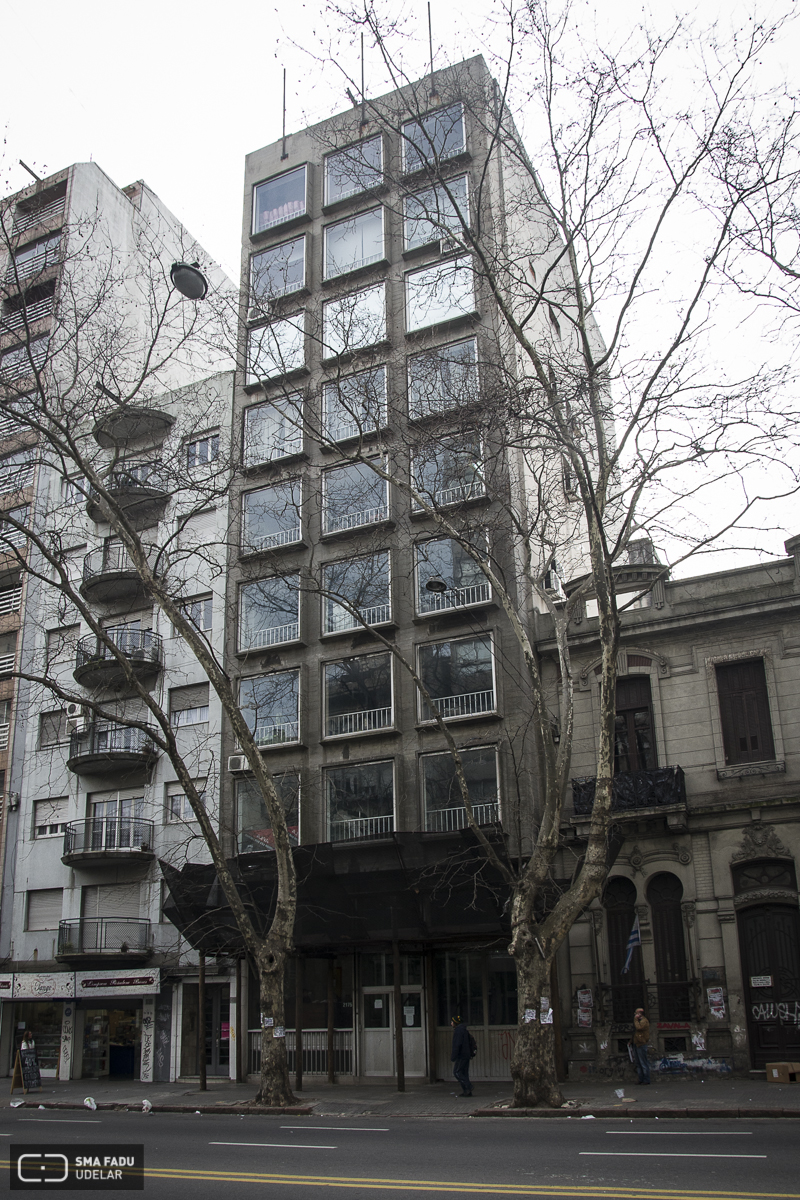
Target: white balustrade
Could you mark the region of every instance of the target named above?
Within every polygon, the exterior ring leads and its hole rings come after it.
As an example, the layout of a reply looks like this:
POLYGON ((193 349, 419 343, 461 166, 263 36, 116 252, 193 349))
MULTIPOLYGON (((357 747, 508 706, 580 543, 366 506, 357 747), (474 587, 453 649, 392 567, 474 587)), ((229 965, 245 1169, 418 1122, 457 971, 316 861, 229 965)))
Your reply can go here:
POLYGON ((336 736, 370 731, 391 726, 392 720, 392 707, 385 707, 376 709, 337 715, 328 717, 328 736, 336 736))

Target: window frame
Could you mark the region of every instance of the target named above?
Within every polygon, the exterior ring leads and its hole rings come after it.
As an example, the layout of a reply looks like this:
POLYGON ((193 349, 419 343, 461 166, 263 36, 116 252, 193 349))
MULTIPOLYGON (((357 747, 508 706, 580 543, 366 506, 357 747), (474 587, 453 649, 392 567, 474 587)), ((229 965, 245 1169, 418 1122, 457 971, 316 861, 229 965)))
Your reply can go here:
POLYGON ((250 256, 248 278, 248 308, 262 308, 266 312, 271 304, 288 296, 296 295, 307 290, 308 264, 307 234, 300 233, 283 241, 254 250, 250 256), (255 278, 255 267, 256 261, 292 245, 302 241, 302 277, 300 283, 287 285, 282 290, 264 294, 257 290, 255 278))
POLYGON ((246 470, 302 454, 304 449, 303 422, 304 395, 300 390, 287 396, 279 396, 245 407, 242 416, 242 465, 246 470), (299 425, 292 429, 297 442, 287 449, 285 438, 279 452, 272 453, 265 457, 253 457, 249 451, 250 445, 248 434, 249 414, 268 409, 281 413, 283 407, 293 407, 300 412, 299 425))
MULTIPOLYGON (((481 606, 493 602, 494 598, 490 580, 483 575, 481 583, 468 585, 468 587, 451 587, 444 593, 430 593, 432 608, 423 608, 421 604, 422 596, 422 587, 420 573, 420 551, 425 547, 440 542, 449 542, 453 545, 459 545, 454 539, 447 537, 428 537, 413 543, 414 611, 416 616, 424 617, 443 612, 456 612, 481 606), (439 596, 448 596, 453 592, 463 592, 473 588, 483 588, 487 588, 487 594, 465 603, 452 603, 436 606, 436 602, 439 596)), ((482 534, 486 544, 485 554, 489 554, 488 530, 483 529, 482 534)))
POLYGON ((270 382, 308 372, 306 347, 307 313, 304 309, 295 313, 252 327, 247 331, 245 386, 249 388, 264 387, 265 382, 270 382), (276 368, 265 374, 255 374, 252 363, 253 357, 252 352, 254 344, 258 341, 258 353, 260 354, 263 340, 270 330, 276 331, 273 336, 277 357, 271 357, 276 368), (285 328, 290 331, 297 344, 282 344, 278 330, 285 328))
POLYGON ((59 838, 63 838, 68 822, 67 814, 69 809, 69 796, 43 797, 33 801, 32 824, 32 840, 38 841, 59 838), (65 812, 65 820, 58 822, 49 822, 43 827, 37 820, 37 807, 41 804, 63 804, 65 812), (39 833, 40 828, 47 828, 49 832, 39 833))
MULTIPOLYGON (((272 728, 276 729, 296 725, 295 737, 288 737, 283 740, 274 740, 260 743, 255 736, 260 727, 271 728, 262 723, 261 727, 254 721, 251 731, 261 752, 275 748, 280 749, 301 744, 301 728, 303 693, 303 683, 301 667, 292 667, 239 677, 237 689, 238 702, 249 729, 249 723, 246 715, 247 709, 242 705, 241 696, 242 686, 256 680, 268 679, 280 676, 294 676, 296 680, 296 715, 293 721, 286 721, 279 723, 273 721, 272 728)), ((257 708, 248 711, 256 712, 257 708)))
POLYGON ((366 368, 343 377, 324 382, 322 389, 322 419, 325 438, 332 442, 337 442, 374 435, 387 426, 388 417, 388 374, 387 363, 366 368), (362 408, 362 424, 360 429, 357 423, 345 427, 349 432, 341 432, 343 425, 336 426, 336 433, 330 425, 329 395, 333 394, 338 399, 341 395, 341 387, 363 376, 376 375, 382 373, 383 386, 381 398, 378 405, 377 423, 368 428, 364 421, 364 414, 369 415, 368 410, 362 408))
MULTIPOLYGON (((387 325, 388 320, 387 289, 386 279, 379 282, 332 298, 323 302, 322 309, 322 332, 321 355, 323 362, 355 354, 382 344, 388 340, 387 325), (337 305, 343 312, 351 303, 353 307, 350 315, 353 320, 358 320, 355 313, 359 298, 381 292, 382 310, 381 328, 374 330, 375 336, 369 340, 351 344, 342 341, 341 348, 337 348, 331 335, 331 315, 337 305)), ((371 312, 365 315, 371 319, 371 312)))
POLYGON ((442 344, 430 349, 407 356, 406 370, 407 403, 409 420, 419 421, 460 410, 463 407, 470 407, 476 402, 480 389, 480 379, 478 363, 477 337, 473 335, 465 338, 459 338, 442 344), (412 407, 412 363, 422 360, 431 360, 437 357, 443 358, 442 353, 454 347, 470 344, 473 348, 471 372, 474 373, 475 397, 470 399, 466 405, 462 406, 459 401, 433 407, 423 412, 412 407))
MULTIPOLYGON (((425 761, 435 758, 446 758, 452 763, 454 758, 449 750, 442 751, 426 751, 419 754, 419 781, 423 826, 427 832, 446 832, 467 827, 466 819, 463 825, 453 825, 449 828, 437 830, 430 828, 427 798, 427 785, 425 773, 425 761)), ((491 753, 494 759, 495 781, 495 796, 494 807, 496 811, 494 821, 485 824, 502 822, 503 811, 500 774, 500 758, 498 744, 488 744, 458 748, 463 761, 465 755, 491 753)), ((470 797, 474 815, 476 808, 490 807, 492 802, 486 801, 474 803, 470 797)), ((454 809, 436 809, 432 812, 457 811, 458 806, 454 809)))
POLYGON ((382 514, 371 519, 332 528, 329 527, 328 498, 328 481, 335 473, 362 468, 372 470, 367 463, 358 462, 347 463, 325 469, 322 473, 322 533, 323 537, 347 534, 360 529, 373 527, 390 519, 391 499, 388 480, 384 479, 372 472, 375 481, 383 487, 385 499, 383 506, 364 509, 344 515, 339 520, 374 513, 382 514))
MULTIPOLYGON (((289 769, 271 774, 280 798, 280 782, 291 776, 297 780, 296 804, 297 808, 297 822, 296 826, 287 823, 289 834, 290 844, 299 846, 302 842, 303 825, 302 806, 302 774, 299 768, 295 770, 289 769), (292 841, 292 829, 295 829, 295 840, 292 841)), ((275 853, 274 845, 264 845, 256 849, 242 849, 242 840, 244 832, 242 825, 242 811, 240 799, 240 789, 248 784, 254 784, 255 780, 250 775, 243 779, 237 780, 234 794, 235 806, 235 819, 237 854, 262 853, 275 853)), ((268 828, 271 833, 272 829, 271 823, 268 828)))
MULTIPOLYGON (((321 663, 321 678, 323 730, 323 740, 339 740, 345 738, 361 737, 376 734, 384 734, 396 728, 395 681, 394 655, 387 649, 360 654, 350 654, 321 663), (378 658, 387 659, 389 666, 389 719, 388 723, 368 728, 352 729, 334 733, 330 732, 330 723, 333 718, 330 713, 328 675, 329 670, 345 663, 360 660, 378 658)), ((375 709, 361 709, 348 713, 337 714, 342 718, 357 716, 361 714, 385 711, 385 705, 375 709)))
MULTIPOLYGON (((165 799, 163 824, 170 826, 192 823, 197 823, 197 818, 191 808, 186 793, 182 790, 174 790, 182 787, 179 781, 170 781, 165 786, 165 799), (174 815, 172 811, 172 799, 180 797, 183 802, 181 806, 181 815, 174 815)), ((207 779, 192 780, 198 787, 201 799, 206 807, 206 791, 207 779)))
POLYGON ((239 547, 241 555, 261 554, 286 546, 297 546, 303 543, 303 489, 301 477, 294 477, 261 487, 241 492, 240 509, 240 524, 239 547), (283 488, 299 489, 299 504, 291 503, 297 515, 298 525, 289 530, 280 530, 276 533, 264 535, 264 538, 278 538, 273 544, 254 546, 246 541, 247 526, 246 505, 247 498, 283 488), (298 535, 290 539, 283 537, 283 533, 294 533, 298 535))
POLYGON ((757 649, 706 658, 707 678, 709 688, 712 728, 718 780, 785 771, 785 755, 772 648, 765 646, 757 649), (746 662, 753 659, 762 659, 773 744, 773 758, 752 761, 730 763, 726 755, 720 698, 716 666, 746 662))
POLYGON ((394 610, 392 593, 393 587, 392 557, 391 550, 386 548, 363 555, 333 561, 323 564, 322 570, 321 625, 322 637, 334 637, 364 629, 362 625, 344 608, 333 598, 324 594, 327 587, 326 580, 327 572, 334 568, 374 560, 379 556, 386 556, 387 564, 387 589, 388 603, 384 605, 372 605, 367 609, 389 608, 388 616, 379 621, 369 622, 369 627, 392 624, 394 619, 394 610), (336 605, 345 617, 354 620, 354 624, 335 629, 329 628, 328 605, 336 605))
POLYGON ((294 629, 293 635, 267 641, 263 646, 253 642, 246 645, 243 636, 244 594, 248 588, 256 588, 261 584, 273 581, 286 581, 287 576, 279 575, 264 576, 255 580, 244 580, 239 582, 237 600, 237 653, 246 653, 254 651, 268 650, 274 645, 286 645, 300 640, 301 605, 300 582, 300 571, 292 573, 291 578, 298 580, 295 592, 297 604, 297 619, 282 626, 267 626, 255 632, 265 632, 272 629, 294 629))
MULTIPOLYGON (((358 195, 362 195, 382 186, 385 176, 385 151, 383 135, 379 133, 372 137, 331 152, 325 155, 323 162, 323 183, 324 207, 330 207, 347 201, 358 195), (346 155, 353 150, 359 147, 365 147, 377 141, 380 145, 380 165, 377 169, 378 177, 374 183, 369 184, 365 187, 357 186, 332 198, 329 193, 329 165, 335 158, 346 155)), ((364 163, 365 169, 369 170, 369 164, 364 163)))
MULTIPOLYGON (((408 217, 408 204, 426 195, 432 196, 438 211, 442 206, 438 194, 443 191, 443 185, 439 183, 406 195, 403 199, 403 251, 408 254, 443 241, 454 241, 463 245, 461 224, 455 211, 452 215, 458 223, 456 230, 448 230, 444 212, 438 228, 430 218, 424 216, 408 217), (410 220, 418 224, 427 223, 431 230, 431 236, 421 240, 409 241, 408 230, 410 220)), ((469 226, 470 221, 470 201, 469 186, 470 178, 468 174, 448 180, 448 186, 452 189, 453 184, 464 182, 464 201, 462 214, 469 226)), ((450 203, 445 195, 445 203, 450 203)))
POLYGON ((329 223, 323 229, 323 248, 322 261, 324 282, 328 282, 369 268, 386 261, 386 224, 385 209, 383 205, 377 205, 329 223), (330 253, 330 236, 332 231, 344 226, 353 226, 354 232, 358 222, 373 217, 376 213, 380 215, 380 250, 378 254, 357 260, 339 269, 331 270, 330 253))
POLYGON ((68 745, 70 741, 70 731, 66 712, 63 706, 61 709, 41 711, 39 715, 39 725, 37 739, 37 750, 43 750, 48 751, 64 745, 68 745), (44 718, 57 716, 59 720, 56 740, 44 743, 42 739, 44 718))
POLYGON ((258 181, 252 185, 251 204, 251 238, 291 222, 307 216, 309 208, 309 163, 303 163, 295 167, 258 181), (258 202, 258 190, 270 185, 301 171, 303 172, 303 208, 285 216, 260 226, 257 225, 258 202))
MULTIPOLYGON (((464 254, 450 258, 442 259, 405 272, 404 277, 404 308, 405 332, 408 337, 425 331, 457 322, 469 320, 477 315, 476 279, 470 255, 464 254), (423 320, 416 319, 412 323, 412 310, 421 308, 422 302, 420 298, 425 293, 422 289, 416 294, 411 289, 415 288, 414 280, 426 276, 433 278, 436 274, 445 276, 449 271, 452 275, 452 280, 456 280, 461 272, 466 272, 469 276, 471 293, 471 305, 465 308, 460 307, 460 302, 449 308, 446 315, 434 309, 434 301, 428 301, 423 320)), ((427 285, 434 298, 438 286, 427 285)))
MULTIPOLYGON (((325 807, 325 823, 326 841, 331 842, 337 841, 362 840, 358 838, 332 838, 331 803, 331 787, 330 780, 334 771, 361 770, 373 766, 378 767, 388 763, 391 768, 392 802, 392 809, 391 814, 379 814, 378 818, 390 816, 391 828, 372 836, 388 836, 397 830, 397 764, 394 758, 384 756, 351 763, 332 764, 323 768, 323 772, 325 807)), ((369 820, 377 818, 349 818, 350 823, 359 820, 369 820)))
MULTIPOLYGON (((485 480, 487 463, 485 442, 480 433, 476 433, 477 453, 474 457, 479 469, 475 471, 480 491, 475 491, 476 482, 468 483, 464 482, 456 487, 442 488, 435 492, 427 492, 431 506, 437 509, 446 508, 487 498, 487 492, 485 480), (471 493, 441 499, 437 497, 459 491, 471 493)), ((460 453, 467 457, 467 451, 457 446, 453 448, 452 443, 465 441, 465 432, 450 434, 443 434, 433 446, 427 448, 432 449, 437 458, 447 450, 454 457, 460 453)), ((417 469, 421 455, 420 447, 413 447, 411 453, 411 479, 414 490, 424 496, 426 491, 420 485, 417 469)), ((425 510, 413 499, 411 509, 415 513, 421 513, 425 510)), ((431 461, 430 457, 422 459, 423 463, 431 461)), ((422 453, 426 449, 423 444, 422 453)))
POLYGON ((402 123, 401 131, 402 173, 407 174, 412 174, 425 169, 431 161, 448 162, 467 152, 467 136, 464 104, 459 100, 444 108, 434 109, 420 117, 413 118, 402 123), (443 157, 438 149, 435 153, 435 160, 431 160, 427 156, 416 164, 409 163, 409 149, 416 155, 417 151, 412 140, 407 135, 406 130, 413 126, 420 127, 428 119, 434 120, 450 110, 456 108, 460 109, 461 127, 461 144, 459 149, 455 150, 443 157))
MULTIPOLYGON (((492 687, 493 705, 491 709, 484 709, 478 712, 456 713, 449 716, 442 715, 442 719, 447 722, 487 719, 498 715, 499 709, 495 639, 493 631, 487 629, 485 632, 438 639, 418 644, 416 648, 417 671, 424 685, 430 690, 424 678, 423 655, 424 651, 432 647, 463 642, 479 642, 484 640, 488 642, 492 676, 492 687)), ((426 702, 422 694, 417 691, 417 711, 419 724, 427 726, 436 725, 436 717, 425 714, 426 702)), ((456 695, 465 696, 474 693, 457 693, 456 695)), ((447 699, 451 697, 439 697, 438 700, 447 699)), ((438 697, 432 697, 435 703, 438 697)))
POLYGON ((193 437, 185 442, 187 470, 192 471, 207 467, 219 459, 220 435, 218 430, 212 430, 207 433, 193 437), (203 459, 198 458, 197 448, 204 445, 208 446, 209 454, 207 458, 203 459))

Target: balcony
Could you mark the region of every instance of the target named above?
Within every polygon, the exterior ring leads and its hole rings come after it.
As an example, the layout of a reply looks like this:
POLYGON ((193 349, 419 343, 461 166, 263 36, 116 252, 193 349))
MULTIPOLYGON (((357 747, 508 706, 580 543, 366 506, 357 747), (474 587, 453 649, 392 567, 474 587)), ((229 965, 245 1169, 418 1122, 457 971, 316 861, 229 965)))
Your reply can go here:
POLYGON ((20 611, 22 590, 21 588, 15 588, 6 590, 0 591, 0 615, 6 615, 20 611))
POLYGON ((299 722, 295 720, 281 723, 268 723, 257 726, 254 732, 254 738, 259 748, 297 742, 299 738, 299 722))
POLYGON ((354 512, 338 515, 326 514, 324 525, 324 533, 341 532, 381 522, 387 520, 389 513, 387 504, 354 512))
MULTIPOLYGON (((129 462, 114 469, 105 483, 106 488, 114 501, 130 519, 153 515, 166 504, 170 496, 162 464, 157 461, 129 462)), ((96 497, 91 495, 87 507, 88 516, 95 521, 104 520, 102 509, 96 497)))
POLYGON ((486 603, 491 600, 491 588, 489 583, 486 581, 481 583, 464 587, 454 587, 440 593, 420 589, 418 604, 418 611, 422 614, 445 611, 486 603))
MULTIPOLYGON (((442 719, 450 719, 460 717, 474 716, 493 712, 495 708, 495 696, 494 689, 458 695, 438 697, 434 696, 433 701, 442 719)), ((432 715, 426 715, 425 720, 433 720, 432 715)))
POLYGON ((162 668, 162 649, 160 636, 149 630, 132 629, 123 626, 115 629, 108 629, 105 634, 112 642, 114 648, 92 634, 78 641, 75 668, 73 674, 77 683, 91 687, 114 687, 126 682, 126 672, 117 655, 122 656, 136 677, 141 680, 158 674, 162 668))
POLYGON ((70 735, 70 745, 67 767, 77 775, 125 773, 150 766, 156 762, 159 752, 150 734, 139 728, 108 723, 98 723, 83 729, 73 729, 70 735))
POLYGON ((16 652, 8 654, 0 655, 0 677, 12 674, 15 668, 16 658, 16 652))
POLYGON ((13 226, 14 235, 20 234, 35 226, 53 221, 62 216, 65 208, 65 197, 61 196, 47 204, 25 208, 18 206, 14 215, 13 226))
POLYGON ((46 298, 5 313, 0 321, 0 334, 9 334, 31 326, 37 322, 48 318, 51 314, 53 306, 53 296, 48 296, 46 298))
MULTIPOLYGON (((612 787, 612 811, 616 814, 639 813, 669 806, 686 806, 686 795, 684 773, 678 765, 614 775, 612 787)), ((595 791, 595 776, 572 779, 574 815, 578 817, 591 815, 595 791)))
POLYGON ((392 727, 392 707, 382 707, 375 709, 328 716, 326 733, 328 737, 332 737, 369 732, 392 727))
POLYGON ((128 554, 121 544, 112 544, 91 552, 84 558, 80 592, 85 599, 93 603, 103 603, 115 601, 139 601, 144 597, 145 589, 144 584, 128 554))
POLYGON ((394 818, 392 813, 384 816, 362 817, 346 820, 332 820, 330 827, 330 842, 372 838, 390 835, 394 830, 394 818))
POLYGON ((250 637, 247 645, 242 644, 240 649, 245 650, 261 649, 271 646, 298 640, 299 636, 299 622, 295 621, 281 625, 270 627, 255 631, 250 637))
POLYGON ((58 931, 57 960, 69 963, 79 963, 93 960, 121 964, 147 961, 152 955, 150 920, 120 917, 107 919, 97 918, 84 918, 60 921, 58 931))
POLYGON ((98 817, 70 823, 65 827, 62 860, 66 865, 87 865, 93 862, 101 864, 111 863, 136 862, 149 863, 155 856, 153 845, 154 826, 152 821, 144 820, 134 817, 98 817))
POLYGON ((175 422, 175 417, 165 412, 151 408, 121 406, 100 418, 93 428, 93 435, 98 444, 104 449, 113 449, 123 446, 128 442, 146 437, 162 442, 175 422))
POLYGON ((386 624, 392 620, 391 605, 387 603, 358 608, 359 618, 342 607, 328 613, 324 632, 329 634, 349 631, 363 628, 363 624, 368 626, 386 624))
MULTIPOLYGON (((467 816, 465 806, 461 806, 428 811, 426 821, 426 828, 428 832, 448 832, 468 828, 467 816)), ((475 821, 480 826, 492 825, 499 822, 499 806, 496 801, 471 805, 475 821)))

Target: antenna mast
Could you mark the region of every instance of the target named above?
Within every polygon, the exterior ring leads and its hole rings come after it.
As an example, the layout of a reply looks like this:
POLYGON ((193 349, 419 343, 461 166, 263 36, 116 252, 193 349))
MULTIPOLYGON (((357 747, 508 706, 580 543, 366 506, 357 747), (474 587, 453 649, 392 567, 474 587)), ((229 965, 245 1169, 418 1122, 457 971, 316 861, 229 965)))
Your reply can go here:
POLYGON ((362 129, 367 125, 366 112, 365 89, 365 72, 364 49, 364 35, 362 31, 361 36, 361 119, 360 124, 362 129))
POLYGON ((432 33, 431 8, 430 0, 428 0, 427 8, 428 16, 429 40, 430 68, 430 91, 429 95, 431 100, 438 100, 438 94, 435 87, 434 80, 434 63, 432 33))
POLYGON ((283 71, 283 105, 282 128, 282 150, 281 161, 285 160, 288 156, 286 150, 286 69, 284 66, 283 71))

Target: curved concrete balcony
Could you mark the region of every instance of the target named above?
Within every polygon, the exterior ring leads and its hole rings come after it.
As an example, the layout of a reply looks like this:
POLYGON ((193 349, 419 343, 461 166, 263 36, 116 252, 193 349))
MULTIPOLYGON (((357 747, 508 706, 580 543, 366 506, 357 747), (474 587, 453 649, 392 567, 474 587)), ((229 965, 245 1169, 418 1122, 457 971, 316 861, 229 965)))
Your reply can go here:
POLYGON ((98 420, 93 429, 93 437, 102 448, 111 449, 122 446, 129 442, 147 437, 155 441, 164 439, 175 421, 175 417, 158 409, 120 405, 120 407, 106 414, 98 420))
POLYGON ((98 817, 70 823, 65 827, 62 860, 66 865, 114 864, 149 863, 155 856, 153 845, 154 825, 152 821, 123 816, 119 817, 98 817))
POLYGON ((160 636, 149 630, 131 629, 125 626, 106 629, 106 636, 114 645, 107 645, 104 640, 92 635, 83 638, 78 642, 75 667, 72 675, 78 683, 88 687, 114 687, 126 682, 126 672, 117 655, 125 660, 136 677, 141 680, 157 675, 162 670, 162 649, 160 636))
MULTIPOLYGON (((106 489, 128 517, 137 518, 154 515, 165 506, 170 496, 163 464, 158 461, 149 460, 137 462, 127 462, 116 467, 105 482, 106 489)), ((103 520, 103 513, 95 494, 91 494, 86 508, 91 520, 98 521, 103 520)))
POLYGON ((77 775, 126 773, 150 766, 157 760, 159 752, 150 734, 138 728, 103 722, 72 730, 67 767, 77 775))
POLYGON ((120 600, 138 601, 145 596, 144 584, 124 547, 118 544, 113 544, 91 552, 84 557, 83 564, 82 581, 80 585, 80 592, 86 600, 95 603, 114 602, 120 600))
POLYGON ((152 954, 150 921, 137 918, 120 917, 116 918, 83 918, 61 921, 59 925, 56 958, 60 961, 71 963, 94 962, 107 962, 113 964, 121 964, 147 961, 152 954))

